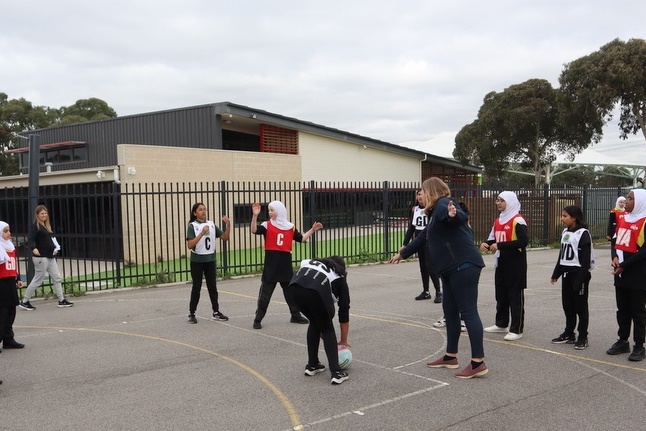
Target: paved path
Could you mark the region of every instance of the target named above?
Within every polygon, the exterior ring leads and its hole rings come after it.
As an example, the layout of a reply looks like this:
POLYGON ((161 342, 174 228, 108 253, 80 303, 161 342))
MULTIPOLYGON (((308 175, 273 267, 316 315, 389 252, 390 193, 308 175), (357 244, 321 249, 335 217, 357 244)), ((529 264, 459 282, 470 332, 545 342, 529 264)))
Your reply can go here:
MULTIPOLYGON (((526 293, 526 333, 519 342, 505 342, 502 334, 485 334, 485 348, 490 372, 480 379, 462 380, 453 377, 454 370, 426 368, 426 361, 444 352, 445 332, 431 327, 442 314, 438 303, 412 300, 421 291, 417 262, 352 267, 348 273, 352 299, 350 340, 354 357, 348 382, 332 387, 327 373, 305 378, 305 325, 291 324, 281 291, 276 291, 262 330, 251 329, 259 278, 245 278, 219 282, 221 310, 231 318, 228 322, 212 322, 205 289, 198 309, 199 325, 186 324, 190 286, 183 284, 154 288, 106 292, 76 298, 74 308, 58 309, 54 300, 34 301, 36 312, 19 311, 15 327, 18 341, 28 344, 24 350, 3 350, 0 357, 0 430, 34 429, 55 430, 289 430, 295 427, 314 430, 646 430, 646 363, 629 363, 627 355, 609 356, 604 352, 616 339, 615 308, 608 249, 596 250, 600 265, 592 274, 590 348, 578 352, 570 345, 553 345, 548 341, 562 331, 564 324, 559 287, 548 282, 557 254, 556 249, 529 252, 529 288, 526 293)), ((494 306, 492 258, 488 255, 480 286, 480 311, 485 325, 493 324, 494 306)), ((459 358, 462 366, 469 361, 468 337, 463 334, 459 358)))

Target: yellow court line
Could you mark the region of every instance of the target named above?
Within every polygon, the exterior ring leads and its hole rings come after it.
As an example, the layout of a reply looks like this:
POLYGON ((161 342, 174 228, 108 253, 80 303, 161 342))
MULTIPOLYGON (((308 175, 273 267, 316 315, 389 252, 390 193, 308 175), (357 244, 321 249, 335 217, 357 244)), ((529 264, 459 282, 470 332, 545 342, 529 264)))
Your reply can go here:
POLYGON ((642 368, 628 365, 624 365, 597 359, 577 355, 555 351, 538 347, 521 344, 518 344, 509 342, 485 338, 485 340, 495 343, 507 345, 522 348, 541 352, 574 359, 620 368, 628 369, 642 372, 646 372, 646 368, 642 368))
POLYGON ((94 332, 119 335, 124 335, 169 343, 197 350, 207 354, 212 355, 229 362, 241 368, 255 377, 268 387, 278 398, 289 415, 293 429, 300 429, 301 425, 301 421, 294 406, 284 393, 268 379, 258 372, 250 367, 234 359, 213 351, 197 346, 178 341, 167 339, 160 337, 139 334, 120 331, 98 329, 82 328, 60 327, 26 326, 16 326, 17 328, 30 329, 41 329, 58 330, 94 332))

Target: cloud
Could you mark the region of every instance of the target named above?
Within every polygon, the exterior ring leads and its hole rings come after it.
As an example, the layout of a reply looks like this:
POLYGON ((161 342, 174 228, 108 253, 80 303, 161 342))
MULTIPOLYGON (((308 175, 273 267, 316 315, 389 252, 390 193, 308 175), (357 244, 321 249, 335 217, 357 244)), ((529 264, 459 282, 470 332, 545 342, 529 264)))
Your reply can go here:
POLYGON ((442 3, 416 0, 398 4, 381 0, 311 2, 283 1, 225 2, 221 0, 153 1, 149 0, 90 3, 74 0, 35 0, 3 4, 3 29, 0 40, 4 66, 0 69, 0 90, 12 98, 23 97, 38 105, 57 107, 69 105, 82 98, 103 98, 120 116, 225 101, 242 104, 393 143, 428 142, 433 150, 446 154, 444 141, 474 119, 485 95, 534 78, 546 79, 556 86, 564 64, 598 49, 612 39, 638 37, 646 7, 643 1, 627 0, 619 9, 599 0, 566 2, 551 0, 531 3, 500 0, 477 2, 462 0, 442 3))

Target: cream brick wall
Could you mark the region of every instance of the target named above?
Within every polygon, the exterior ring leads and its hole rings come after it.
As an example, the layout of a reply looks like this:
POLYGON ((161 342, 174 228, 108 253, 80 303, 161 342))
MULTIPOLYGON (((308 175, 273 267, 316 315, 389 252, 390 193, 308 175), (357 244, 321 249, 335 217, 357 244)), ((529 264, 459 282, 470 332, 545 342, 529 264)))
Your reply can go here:
POLYGON ((300 132, 299 137, 299 149, 302 160, 302 172, 303 180, 328 181, 364 181, 368 182, 379 181, 409 181, 418 182, 421 177, 421 163, 419 159, 367 147, 349 142, 334 140, 316 135, 300 132))
MULTIPOLYGON (((127 144, 117 145, 118 162, 120 170, 122 187, 139 187, 147 184, 147 192, 156 192, 157 184, 186 184, 191 190, 195 190, 195 183, 204 183, 205 191, 170 197, 164 201, 164 206, 160 206, 158 196, 149 195, 133 196, 130 203, 122 196, 124 244, 131 244, 124 248, 125 259, 140 264, 153 262, 160 256, 164 261, 175 259, 187 254, 184 238, 185 223, 193 203, 206 200, 213 182, 301 182, 301 156, 280 154, 218 150, 196 149, 127 144), (168 237, 168 230, 163 223, 154 224, 154 220, 176 220, 182 224, 182 238, 168 237), (135 168, 135 175, 129 175, 129 168, 135 168), (132 244, 141 244, 134 248, 132 244)), ((251 190, 236 197, 236 202, 229 202, 228 215, 233 215, 233 205, 250 204, 263 198, 251 190)), ((209 208, 209 216, 219 227, 224 227, 219 219, 219 208, 209 208)), ((244 229, 244 237, 252 237, 247 224, 241 225, 232 220, 235 230, 244 229)), ((228 243, 231 249, 249 246, 236 244, 234 238, 228 243)))
POLYGON ((227 181, 301 181, 301 156, 295 155, 219 150, 197 149, 124 144, 117 146, 118 163, 122 173, 121 183, 182 182, 227 181), (136 171, 135 175, 128 175, 128 169, 134 167, 136 171))

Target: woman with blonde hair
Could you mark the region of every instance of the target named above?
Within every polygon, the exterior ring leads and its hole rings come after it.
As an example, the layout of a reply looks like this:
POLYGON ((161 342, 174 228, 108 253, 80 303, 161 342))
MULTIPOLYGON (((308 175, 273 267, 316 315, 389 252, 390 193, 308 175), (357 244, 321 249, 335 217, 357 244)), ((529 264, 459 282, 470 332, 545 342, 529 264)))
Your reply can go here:
POLYGON ((483 327, 477 308, 478 286, 481 271, 484 266, 484 262, 472 238, 472 234, 468 222, 468 216, 456 201, 450 197, 450 187, 439 178, 431 177, 423 182, 422 187, 424 194, 426 212, 429 220, 424 233, 419 235, 396 255, 391 259, 390 263, 396 263, 410 256, 425 246, 432 267, 429 269, 441 276, 443 289, 443 309, 446 321, 447 345, 445 356, 426 364, 432 368, 446 368, 455 369, 459 367, 457 355, 461 329, 460 318, 465 322, 471 346, 471 363, 456 373, 456 377, 466 379, 486 374, 488 370, 484 362, 483 327))
POLYGON ((54 236, 49 217, 47 208, 43 205, 38 205, 35 210, 35 218, 34 223, 30 225, 27 238, 29 247, 32 253, 32 257, 35 273, 28 287, 22 300, 19 305, 22 309, 31 311, 36 309, 30 304, 30 300, 36 289, 42 285, 46 274, 49 274, 51 280, 52 280, 54 292, 58 298, 58 307, 64 308, 73 306, 73 304, 65 299, 62 287, 62 278, 60 274, 55 256, 61 248, 54 236))

